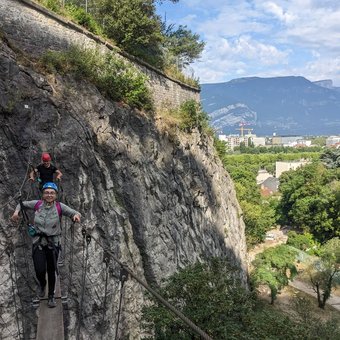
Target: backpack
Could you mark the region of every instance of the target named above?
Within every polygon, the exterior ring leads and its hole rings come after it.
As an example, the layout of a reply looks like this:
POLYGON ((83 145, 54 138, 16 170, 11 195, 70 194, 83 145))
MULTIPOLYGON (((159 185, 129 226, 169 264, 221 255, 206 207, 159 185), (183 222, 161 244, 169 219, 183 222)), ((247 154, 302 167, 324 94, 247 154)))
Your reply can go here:
MULTIPOLYGON (((59 217, 60 220, 62 216, 62 211, 60 202, 58 201, 56 201, 56 207, 59 217)), ((39 210, 40 206, 44 203, 43 202, 42 200, 37 200, 39 201, 35 204, 34 208, 34 212, 35 211, 39 210)))

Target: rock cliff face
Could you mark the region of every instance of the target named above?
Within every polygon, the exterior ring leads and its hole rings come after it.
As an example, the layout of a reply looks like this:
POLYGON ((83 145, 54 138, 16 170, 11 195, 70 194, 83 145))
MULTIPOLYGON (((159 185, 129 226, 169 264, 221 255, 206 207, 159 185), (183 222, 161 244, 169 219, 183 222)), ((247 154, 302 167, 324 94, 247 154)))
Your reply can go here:
MULTIPOLYGON (((169 133, 162 126, 162 121, 130 108, 107 100, 89 83, 76 81, 70 77, 46 75, 40 72, 2 38, 0 42, 0 220, 0 264, 1 268, 0 303, 2 340, 18 338, 18 331, 27 338, 34 337, 37 318, 30 305, 30 300, 34 295, 33 268, 30 257, 30 241, 22 227, 10 226, 8 220, 21 190, 23 199, 36 199, 38 189, 25 181, 30 163, 37 164, 42 151, 51 152, 54 162, 64 174, 60 199, 83 214, 82 224, 74 227, 74 239, 71 245, 71 225, 65 222, 64 235, 65 264, 61 272, 62 289, 69 291, 69 309, 65 311, 66 334, 69 339, 75 339, 78 322, 81 321, 80 334, 83 339, 113 339, 115 334, 119 296, 119 267, 111 258, 105 295, 106 266, 103 262, 103 249, 93 240, 86 249, 81 231, 82 226, 110 250, 143 280, 150 284, 160 284, 161 279, 169 276, 178 268, 207 256, 227 256, 243 270, 243 278, 246 283, 246 252, 244 226, 232 182, 214 153, 212 141, 195 132, 189 135, 169 133), (70 250, 72 246, 74 253, 72 277, 70 277, 70 250), (88 252, 87 272, 83 287, 82 274, 88 252), (80 303, 82 293, 85 299, 80 303)), ((144 289, 131 277, 125 284, 121 321, 119 325, 120 338, 140 339, 142 333, 140 329, 140 314, 145 301, 144 289)))

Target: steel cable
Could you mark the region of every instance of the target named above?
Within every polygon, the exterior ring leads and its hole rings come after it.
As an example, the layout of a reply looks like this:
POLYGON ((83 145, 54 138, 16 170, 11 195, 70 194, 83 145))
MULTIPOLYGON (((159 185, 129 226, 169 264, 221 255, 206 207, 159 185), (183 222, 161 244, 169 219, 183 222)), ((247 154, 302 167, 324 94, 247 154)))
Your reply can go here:
POLYGON ((102 325, 101 329, 102 329, 101 339, 103 339, 104 331, 105 314, 106 308, 107 294, 108 276, 108 271, 110 259, 107 253, 104 250, 103 261, 104 262, 106 267, 105 276, 105 280, 104 297, 103 306, 102 321, 102 325))
MULTIPOLYGON (((20 323, 19 318, 19 313, 16 301, 15 287, 13 275, 13 266, 11 258, 11 250, 14 255, 14 247, 12 246, 10 250, 10 245, 7 250, 7 254, 9 258, 10 274, 12 290, 12 293, 15 311, 16 320, 18 333, 19 339, 21 339, 20 323)), ((15 268, 15 264, 14 262, 14 266, 15 268)))
POLYGON ((147 290, 159 301, 167 308, 169 309, 188 326, 195 332, 203 339, 208 340, 213 340, 210 336, 202 330, 196 325, 187 317, 173 306, 167 301, 158 293, 153 289, 145 282, 139 278, 135 273, 119 260, 115 257, 114 253, 109 249, 102 245, 100 241, 91 235, 91 237, 102 249, 106 251, 112 256, 113 260, 123 267, 127 272, 132 277, 147 290))
POLYGON ((124 285, 128 278, 128 273, 124 267, 122 265, 120 273, 120 279, 121 285, 119 302, 117 320, 115 334, 115 340, 120 339, 118 338, 119 326, 120 318, 122 305, 122 301, 124 290, 124 285))
POLYGON ((91 240, 91 236, 87 234, 85 234, 84 239, 84 243, 86 239, 86 248, 85 253, 86 253, 84 261, 83 272, 81 288, 82 288, 81 295, 79 311, 79 317, 78 321, 76 339, 79 340, 80 334, 80 327, 82 319, 83 310, 83 306, 85 289, 86 278, 87 270, 87 264, 89 256, 88 248, 91 240))

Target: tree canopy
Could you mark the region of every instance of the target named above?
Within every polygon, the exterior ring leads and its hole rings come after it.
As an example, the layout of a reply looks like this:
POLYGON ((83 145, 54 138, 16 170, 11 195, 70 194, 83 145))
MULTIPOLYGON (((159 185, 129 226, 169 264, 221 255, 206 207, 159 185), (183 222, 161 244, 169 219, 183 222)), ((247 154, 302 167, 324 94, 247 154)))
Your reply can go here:
POLYGON ((163 44, 167 58, 167 63, 174 64, 181 70, 199 58, 204 48, 205 44, 204 42, 199 40, 199 35, 194 33, 185 26, 180 25, 176 30, 174 25, 170 25, 163 31, 164 39, 164 44, 163 44))
POLYGON ((164 38, 161 32, 161 25, 160 18, 156 15, 154 1, 152 0, 101 0, 97 14, 97 20, 102 23, 103 31, 105 35, 115 41, 117 45, 127 52, 144 60, 158 67, 162 67, 163 65, 161 46, 164 38))
POLYGON ((321 163, 316 162, 294 171, 289 171, 282 174, 280 178, 280 184, 279 189, 282 194, 279 206, 281 220, 281 224, 286 224, 301 228, 305 231, 311 233, 318 241, 323 242, 336 236, 340 235, 340 221, 339 212, 340 200, 339 181, 338 174, 325 168, 321 163))
MULTIPOLYGON (((162 296, 214 339, 246 340, 253 339, 267 339, 286 340, 315 339, 316 334, 324 335, 330 339, 327 335, 335 336, 339 335, 338 322, 327 324, 321 321, 311 324, 309 320, 293 320, 272 307, 257 300, 255 295, 240 283, 238 270, 228 260, 219 258, 211 258, 203 263, 198 262, 180 270, 164 281, 160 292, 162 296)), ((151 336, 143 339, 170 340, 191 340, 200 338, 189 329, 169 311, 156 301, 152 300, 143 309, 142 323, 145 331, 151 336)), ((274 264, 283 269, 285 262, 290 262, 290 258, 284 257, 283 261, 277 258, 274 264)))
POLYGON ((334 169, 336 168, 340 168, 340 149, 326 149, 321 156, 320 159, 325 165, 328 168, 334 169))
POLYGON ((314 259, 310 264, 306 271, 308 273, 310 281, 314 290, 317 294, 318 304, 320 308, 324 309, 326 302, 330 297, 333 286, 339 285, 340 278, 336 276, 340 273, 340 238, 333 238, 325 243, 320 250, 320 255, 318 259, 314 259))
POLYGON ((263 252, 257 255, 253 264, 255 268, 252 274, 252 279, 255 285, 257 286, 261 284, 267 285, 270 289, 271 293, 271 303, 273 304, 278 293, 284 286, 288 285, 289 279, 291 279, 298 273, 294 263, 297 252, 295 249, 285 245, 281 245, 276 247, 267 249, 263 252))
MULTIPOLYGON (((183 313, 215 339, 226 339, 228 335, 232 336, 237 334, 242 326, 240 322, 252 308, 254 301, 252 294, 243 287, 238 277, 237 268, 231 265, 228 261, 222 259, 214 258, 204 263, 198 262, 180 271, 169 278, 161 293, 169 302, 183 313)), ((160 339, 191 339, 193 338, 187 328, 181 321, 175 320, 173 314, 161 305, 157 303, 153 303, 150 307, 144 308, 143 316, 146 328, 155 332, 153 338, 160 339)))

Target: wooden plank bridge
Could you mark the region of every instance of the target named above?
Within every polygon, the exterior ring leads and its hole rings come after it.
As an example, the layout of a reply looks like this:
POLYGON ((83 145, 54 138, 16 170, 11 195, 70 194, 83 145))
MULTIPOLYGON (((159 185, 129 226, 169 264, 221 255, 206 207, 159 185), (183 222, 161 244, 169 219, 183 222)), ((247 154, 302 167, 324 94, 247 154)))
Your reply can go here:
POLYGON ((37 333, 36 340, 64 340, 64 333, 63 310, 62 301, 61 297, 60 280, 58 274, 56 281, 55 296, 57 304, 55 308, 49 308, 47 304, 48 299, 46 293, 44 298, 40 300, 38 314, 38 318, 37 333))

